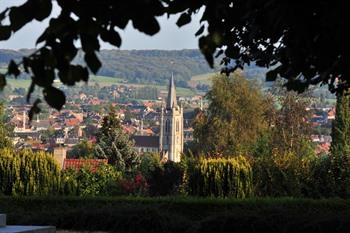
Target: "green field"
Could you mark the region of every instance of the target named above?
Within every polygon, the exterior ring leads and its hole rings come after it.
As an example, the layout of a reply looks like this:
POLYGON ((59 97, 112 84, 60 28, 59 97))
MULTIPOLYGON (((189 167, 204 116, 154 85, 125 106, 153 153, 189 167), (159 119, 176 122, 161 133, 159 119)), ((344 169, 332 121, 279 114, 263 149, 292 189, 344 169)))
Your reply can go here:
POLYGON ((211 82, 212 77, 216 75, 215 73, 206 73, 208 74, 197 75, 192 77, 190 81, 188 82, 189 86, 194 87, 196 87, 197 84, 203 84, 211 86, 212 82, 212 80, 211 82))
MULTIPOLYGON (((116 85, 124 85, 137 88, 139 87, 143 87, 147 86, 156 87, 160 90, 162 91, 167 90, 167 86, 143 84, 136 84, 126 83, 125 79, 119 78, 110 77, 102 76, 91 76, 89 80, 88 85, 92 86, 96 84, 97 83, 100 87, 116 85)), ((31 81, 32 80, 26 79, 21 79, 7 78, 7 82, 11 87, 12 88, 29 88, 31 81)), ((196 92, 189 88, 182 88, 178 87, 176 88, 178 96, 192 96, 196 95, 196 92)), ((82 82, 77 85, 79 85, 83 86, 85 82, 82 82)))
POLYGON ((315 200, 309 199, 278 198, 260 199, 226 199, 183 197, 146 198, 140 197, 100 197, 96 198, 90 197, 81 198, 77 197, 0 197, 0 213, 8 213, 8 224, 38 225, 54 225, 59 229, 81 231, 91 231, 153 233, 169 233, 176 232, 198 233, 202 232, 209 233, 258 233, 262 232, 283 233, 349 232, 350 228, 350 200, 334 199, 315 200))

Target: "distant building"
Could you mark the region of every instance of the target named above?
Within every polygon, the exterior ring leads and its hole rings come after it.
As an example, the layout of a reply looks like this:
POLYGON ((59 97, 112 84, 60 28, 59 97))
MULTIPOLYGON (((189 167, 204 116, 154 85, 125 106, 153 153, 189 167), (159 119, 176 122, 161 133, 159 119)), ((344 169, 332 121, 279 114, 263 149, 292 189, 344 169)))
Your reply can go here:
POLYGON ((176 162, 180 162, 183 149, 184 138, 183 125, 183 108, 177 104, 176 96, 176 92, 174 79, 172 74, 169 85, 168 96, 166 106, 164 109, 162 106, 161 114, 160 135, 160 139, 159 143, 160 145, 159 149, 163 157, 168 160, 176 162))
POLYGON ((70 169, 76 170, 80 170, 81 168, 85 168, 89 169, 94 172, 95 171, 96 171, 99 166, 108 163, 108 160, 106 159, 65 159, 63 165, 63 170, 70 169))
POLYGON ((153 152, 159 152, 159 136, 142 136, 138 135, 136 136, 132 136, 131 139, 134 140, 135 144, 135 148, 138 153, 153 152))
POLYGON ((163 159, 172 161, 176 162, 180 162, 182 152, 183 152, 184 137, 183 122, 183 108, 177 104, 175 87, 173 75, 172 76, 169 83, 168 96, 166 104, 166 108, 162 107, 161 111, 160 136, 133 136, 132 138, 135 142, 135 148, 139 153, 152 152, 160 152, 163 159))

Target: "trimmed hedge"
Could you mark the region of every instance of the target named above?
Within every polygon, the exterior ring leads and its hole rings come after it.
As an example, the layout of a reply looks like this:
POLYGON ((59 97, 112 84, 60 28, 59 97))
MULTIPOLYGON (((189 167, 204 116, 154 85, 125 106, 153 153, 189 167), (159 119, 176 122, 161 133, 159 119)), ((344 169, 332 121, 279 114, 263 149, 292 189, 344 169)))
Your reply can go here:
POLYGON ((239 157, 212 159, 202 159, 193 162, 188 167, 185 177, 188 179, 187 184, 188 193, 191 195, 201 196, 222 197, 226 197, 245 198, 253 195, 253 178, 252 169, 247 159, 242 156, 237 156, 239 157))
POLYGON ((107 198, 50 197, 0 197, 0 212, 8 213, 8 223, 14 225, 53 225, 60 229, 80 231, 92 231, 150 233, 207 232, 229 233, 262 232, 290 233, 294 232, 305 233, 328 232, 350 232, 350 201, 338 199, 322 200, 294 199, 289 198, 265 199, 247 199, 241 200, 237 199, 193 198, 141 198, 129 197, 107 198))
POLYGON ((0 193, 7 195, 41 195, 58 194, 60 189, 60 170, 53 157, 46 153, 42 152, 33 152, 30 150, 22 150, 16 152, 10 149, 2 149, 0 152, 0 193))

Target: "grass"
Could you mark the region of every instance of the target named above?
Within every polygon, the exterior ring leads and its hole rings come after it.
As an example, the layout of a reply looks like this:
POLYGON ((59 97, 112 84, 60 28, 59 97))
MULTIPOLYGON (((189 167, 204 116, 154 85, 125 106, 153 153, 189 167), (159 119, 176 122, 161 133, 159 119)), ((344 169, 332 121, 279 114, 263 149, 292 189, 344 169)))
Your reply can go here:
POLYGON ((247 199, 243 200, 231 199, 198 198, 180 197, 147 198, 139 197, 100 197, 96 198, 62 197, 0 197, 0 212, 8 213, 8 223, 13 224, 24 224, 55 225, 58 229, 88 231, 129 232, 150 232, 154 233, 161 232, 237 232, 241 233, 248 232, 315 232, 349 232, 350 224, 348 220, 350 216, 350 200, 335 199, 323 200, 283 198, 247 199))
POLYGON ((214 73, 206 73, 208 74, 197 75, 192 77, 190 81, 188 82, 189 86, 194 87, 196 87, 197 84, 203 84, 211 86, 212 84, 212 80, 211 80, 214 75, 217 75, 214 73))

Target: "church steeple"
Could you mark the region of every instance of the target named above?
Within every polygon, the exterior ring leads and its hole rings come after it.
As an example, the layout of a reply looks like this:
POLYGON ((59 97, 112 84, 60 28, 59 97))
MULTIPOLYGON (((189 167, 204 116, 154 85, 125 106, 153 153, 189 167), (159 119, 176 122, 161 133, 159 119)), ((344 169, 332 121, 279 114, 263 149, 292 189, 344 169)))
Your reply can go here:
POLYGON ((169 82, 167 103, 166 106, 167 109, 172 109, 172 108, 177 106, 176 93, 174 79, 173 74, 173 72, 169 82))
POLYGON ((178 106, 176 98, 176 93, 173 74, 170 79, 168 91, 168 96, 165 110, 162 106, 161 114, 160 137, 160 142, 159 142, 161 154, 165 159, 176 162, 180 162, 183 149, 183 110, 181 106, 178 106))

